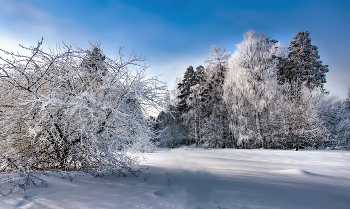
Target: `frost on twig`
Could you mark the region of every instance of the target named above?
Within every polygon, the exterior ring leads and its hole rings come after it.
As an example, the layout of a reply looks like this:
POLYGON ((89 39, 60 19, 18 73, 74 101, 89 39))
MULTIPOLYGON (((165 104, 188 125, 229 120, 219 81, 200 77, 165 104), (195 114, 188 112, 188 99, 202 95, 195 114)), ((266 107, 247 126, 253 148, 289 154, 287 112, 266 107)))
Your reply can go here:
POLYGON ((0 194, 4 196, 10 194, 17 188, 21 190, 22 192, 22 196, 25 197, 26 195, 26 190, 27 190, 29 186, 39 186, 37 185, 43 186, 47 186, 47 183, 41 178, 35 175, 30 171, 26 171, 9 173, 4 176, 4 178, 1 178, 0 185, 0 194))

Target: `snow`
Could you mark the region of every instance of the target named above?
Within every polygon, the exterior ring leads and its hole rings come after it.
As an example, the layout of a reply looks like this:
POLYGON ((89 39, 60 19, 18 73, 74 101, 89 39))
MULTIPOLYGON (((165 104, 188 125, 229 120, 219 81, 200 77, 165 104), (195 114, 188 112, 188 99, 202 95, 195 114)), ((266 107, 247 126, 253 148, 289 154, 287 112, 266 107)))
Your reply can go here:
POLYGON ((0 208, 145 208, 155 209, 168 208, 287 208, 350 208, 350 152, 326 150, 316 151, 266 150, 262 149, 250 150, 225 149, 219 150, 209 150, 190 148, 172 149, 159 149, 154 153, 143 154, 148 159, 139 166, 147 169, 139 177, 111 175, 104 178, 95 178, 88 174, 77 173, 72 182, 51 173, 43 177, 48 182, 48 187, 30 187, 26 192, 26 197, 22 198, 20 190, 0 198, 0 208))

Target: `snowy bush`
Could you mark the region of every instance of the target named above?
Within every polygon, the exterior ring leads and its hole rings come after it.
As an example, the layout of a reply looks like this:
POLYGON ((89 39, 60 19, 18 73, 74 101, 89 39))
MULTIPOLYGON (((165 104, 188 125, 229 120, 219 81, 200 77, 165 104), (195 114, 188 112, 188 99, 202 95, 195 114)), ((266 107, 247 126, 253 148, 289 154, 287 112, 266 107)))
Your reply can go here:
POLYGON ((73 49, 69 46, 65 46, 55 51, 46 52, 42 48, 42 39, 36 47, 22 47, 28 50, 29 55, 22 55, 0 50, 4 53, 0 58, 0 83, 1 93, 0 116, 1 130, 0 163, 2 171, 15 174, 21 174, 36 171, 56 170, 60 171, 83 170, 91 173, 95 176, 101 176, 112 173, 124 174, 123 169, 137 175, 132 167, 139 162, 138 153, 153 150, 151 140, 154 136, 150 121, 146 119, 149 108, 157 108, 162 106, 164 86, 155 78, 146 79, 144 72, 147 67, 141 64, 146 58, 132 54, 125 59, 120 47, 118 59, 111 59, 104 55, 98 46, 93 46, 89 49, 73 49))
POLYGON ((346 108, 346 104, 342 103, 337 97, 327 95, 319 100, 320 106, 318 110, 320 118, 324 123, 324 128, 328 131, 328 135, 325 139, 323 143, 323 147, 335 149, 350 149, 350 115, 346 108))

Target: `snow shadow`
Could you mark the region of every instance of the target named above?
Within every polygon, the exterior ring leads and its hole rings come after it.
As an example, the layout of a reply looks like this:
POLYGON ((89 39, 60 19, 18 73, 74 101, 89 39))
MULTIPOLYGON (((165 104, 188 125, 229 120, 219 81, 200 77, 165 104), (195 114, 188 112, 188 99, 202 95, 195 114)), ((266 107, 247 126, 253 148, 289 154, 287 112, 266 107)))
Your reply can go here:
MULTIPOLYGON (((153 188, 154 199, 165 200, 169 205, 173 204, 185 208, 347 208, 350 204, 350 189, 346 187, 341 187, 329 184, 324 184, 319 181, 307 181, 307 179, 300 179, 298 176, 286 178, 280 178, 276 175, 269 176, 264 177, 236 175, 229 176, 221 175, 214 175, 208 172, 200 171, 192 171, 177 169, 166 169, 158 167, 152 167, 149 171, 151 174, 146 178, 147 187, 153 188)), ((307 175, 317 175, 305 171, 300 173, 307 175)))

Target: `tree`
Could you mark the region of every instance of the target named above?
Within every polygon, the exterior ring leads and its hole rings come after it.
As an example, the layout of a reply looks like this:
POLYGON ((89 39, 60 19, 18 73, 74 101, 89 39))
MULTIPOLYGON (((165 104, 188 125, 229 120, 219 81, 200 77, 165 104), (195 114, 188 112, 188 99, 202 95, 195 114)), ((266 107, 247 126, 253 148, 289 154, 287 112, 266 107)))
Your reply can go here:
POLYGON ((300 89, 300 86, 304 84, 311 89, 318 88, 324 91, 324 83, 326 83, 326 77, 325 73, 329 72, 328 65, 323 65, 318 54, 318 48, 311 44, 311 40, 309 37, 310 33, 307 31, 304 32, 300 31, 293 37, 294 40, 290 42, 289 51, 290 51, 287 58, 281 60, 279 66, 278 75, 278 79, 280 84, 287 83, 291 84, 295 82, 298 84, 294 86, 300 89))
POLYGON ((192 126, 193 123, 193 131, 190 131, 190 136, 190 137, 194 139, 194 142, 198 148, 199 145, 201 140, 201 130, 200 125, 202 121, 203 115, 205 109, 203 105, 202 88, 206 78, 205 77, 204 67, 202 66, 198 66, 195 72, 194 83, 195 84, 190 87, 191 94, 186 101, 187 105, 191 107, 188 112, 184 114, 185 119, 186 118, 188 125, 190 122, 192 126), (191 133, 193 133, 193 137, 191 136, 192 134, 191 133))
POLYGON ((177 112, 176 106, 170 105, 165 109, 166 110, 160 112, 157 118, 155 128, 158 134, 158 138, 157 138, 159 142, 161 147, 166 147, 175 148, 180 146, 186 144, 186 140, 188 137, 188 132, 187 127, 183 124, 181 116, 179 112, 178 110, 177 112))
POLYGON ((179 101, 178 106, 178 110, 182 113, 188 112, 190 108, 186 102, 190 97, 191 95, 191 87, 195 85, 196 84, 195 71, 194 71, 192 66, 190 66, 186 69, 182 82, 178 84, 178 87, 177 87, 180 92, 180 93, 178 96, 179 101))
POLYGON ((98 46, 92 46, 91 50, 75 49, 65 46, 57 51, 46 52, 42 50, 42 41, 35 47, 24 48, 28 50, 29 55, 21 55, 1 50, 5 56, 0 58, 0 86, 2 94, 0 108, 1 138, 0 163, 8 173, 19 177, 14 185, 24 189, 35 178, 31 171, 60 170, 63 176, 72 170, 84 170, 96 176, 101 176, 111 173, 124 174, 124 169, 138 176, 138 172, 133 170, 133 166, 139 162, 138 153, 151 150, 154 135, 150 122, 147 118, 147 110, 152 107, 159 107, 162 103, 162 93, 164 86, 160 85, 156 78, 146 79, 144 73, 146 67, 140 64, 146 58, 132 54, 125 60, 121 48, 119 48, 119 58, 113 60, 104 55, 98 46))
POLYGON ((202 99, 203 118, 202 121, 202 139, 204 146, 219 148, 233 147, 233 144, 228 142, 229 138, 230 138, 229 134, 228 109, 226 104, 223 98, 223 86, 226 73, 228 67, 227 65, 230 54, 224 48, 223 50, 219 47, 213 46, 210 52, 210 59, 205 61, 207 65, 205 69, 205 80, 201 83, 202 89, 201 93, 202 99))
POLYGON ((291 107, 285 112, 289 114, 289 116, 285 116, 289 119, 288 126, 289 132, 295 147, 297 151, 301 141, 301 129, 304 134, 307 119, 305 117, 305 112, 312 103, 306 104, 309 100, 307 95, 302 95, 306 92, 309 96, 313 94, 304 89, 304 85, 311 90, 320 90, 325 93, 324 84, 326 81, 326 74, 328 71, 328 65, 323 65, 318 54, 318 48, 311 44, 311 40, 309 37, 309 32, 305 31, 306 32, 299 31, 293 38, 294 40, 290 42, 290 46, 288 48, 290 52, 286 58, 280 58, 277 72, 279 84, 286 84, 284 93, 287 99, 284 105, 291 107))
POLYGON ((319 148, 323 146, 323 142, 328 132, 324 125, 324 121, 320 116, 321 102, 326 95, 324 94, 318 89, 311 90, 305 86, 301 86, 299 90, 299 98, 289 96, 294 95, 297 88, 294 88, 289 85, 284 85, 279 97, 275 103, 274 111, 270 118, 273 122, 274 133, 273 137, 278 148, 289 149, 294 149, 297 151, 301 148, 311 147, 312 148, 319 148))
POLYGON ((168 91, 165 97, 165 106, 161 112, 158 115, 156 119, 155 130, 157 134, 157 139, 160 147, 169 147, 174 148, 178 147, 187 143, 188 135, 188 128, 183 122, 181 115, 177 108, 179 92, 177 88, 179 82, 181 82, 181 78, 177 77, 175 80, 175 89, 168 91))
POLYGON ((225 49, 221 50, 220 47, 213 46, 210 52, 210 59, 205 61, 208 65, 205 72, 206 80, 204 89, 205 89, 203 93, 206 100, 207 106, 207 111, 210 115, 215 109, 215 106, 219 104, 222 105, 223 103, 223 87, 225 76, 228 66, 228 61, 230 54, 225 49))
POLYGON ((325 148, 340 149, 350 149, 350 114, 345 104, 341 102, 341 100, 334 96, 326 95, 319 99, 320 104, 318 110, 320 119, 322 120, 324 129, 326 129, 327 133, 322 142, 322 146, 325 148))
POLYGON ((349 86, 348 91, 347 97, 344 101, 344 104, 346 109, 350 111, 350 88, 349 86))
POLYGON ((178 98, 179 100, 177 105, 177 109, 182 119, 182 123, 187 126, 188 126, 189 133, 188 138, 188 145, 192 143, 195 139, 196 141, 198 135, 196 135, 197 131, 194 127, 194 129, 192 129, 193 124, 195 126, 197 125, 195 115, 193 114, 194 108, 194 103, 197 102, 193 99, 195 98, 193 90, 193 86, 195 86, 198 82, 198 80, 196 76, 196 73, 191 65, 186 69, 182 82, 178 83, 178 89, 180 93, 179 92, 178 98), (194 130, 194 137, 192 137, 191 130, 194 130))
POLYGON ((241 43, 237 45, 237 49, 229 60, 227 74, 225 78, 224 89, 224 97, 230 108, 231 116, 231 128, 239 146, 245 147, 250 143, 249 147, 266 147, 266 137, 270 133, 268 132, 270 123, 268 116, 279 89, 276 78, 277 70, 277 57, 282 56, 284 52, 284 48, 276 44, 278 42, 262 35, 258 36, 255 32, 249 31, 244 35, 244 39, 241 43))

